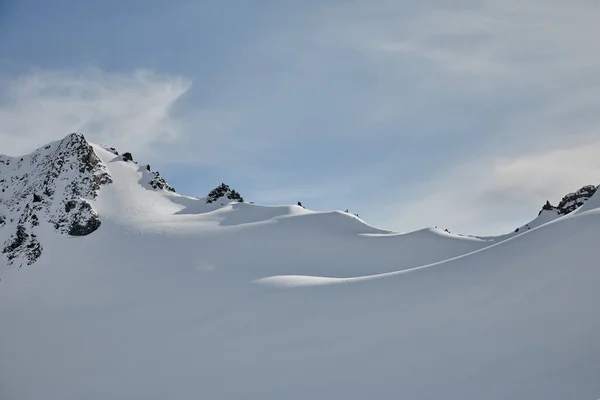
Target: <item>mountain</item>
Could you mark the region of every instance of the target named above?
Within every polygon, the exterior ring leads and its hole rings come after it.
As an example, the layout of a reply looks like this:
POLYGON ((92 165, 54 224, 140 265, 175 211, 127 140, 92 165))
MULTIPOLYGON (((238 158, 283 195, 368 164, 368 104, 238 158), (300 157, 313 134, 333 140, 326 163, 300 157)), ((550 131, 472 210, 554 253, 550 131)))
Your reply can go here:
POLYGON ((28 264, 32 264, 41 254, 43 249, 35 232, 42 221, 52 225, 57 232, 74 236, 82 236, 93 232, 99 227, 100 222, 89 201, 96 197, 101 186, 111 182, 105 167, 82 135, 73 134, 60 141, 53 142, 29 155, 17 158, 0 156, 0 239, 6 239, 6 232, 11 233, 2 250, 10 263, 17 258, 21 258, 28 264))
POLYGON ((403 235, 379 229, 346 212, 314 212, 295 205, 265 206, 244 202, 243 196, 224 183, 202 198, 181 195, 147 165, 138 164, 131 154, 87 142, 82 135, 74 134, 21 158, 0 157, 2 238, 4 259, 0 259, 0 399, 186 399, 190 398, 249 399, 363 398, 392 399, 533 399, 598 398, 600 391, 600 316, 596 310, 600 300, 597 238, 600 233, 600 197, 593 186, 544 211, 524 229, 494 238, 468 237, 429 228, 403 235))

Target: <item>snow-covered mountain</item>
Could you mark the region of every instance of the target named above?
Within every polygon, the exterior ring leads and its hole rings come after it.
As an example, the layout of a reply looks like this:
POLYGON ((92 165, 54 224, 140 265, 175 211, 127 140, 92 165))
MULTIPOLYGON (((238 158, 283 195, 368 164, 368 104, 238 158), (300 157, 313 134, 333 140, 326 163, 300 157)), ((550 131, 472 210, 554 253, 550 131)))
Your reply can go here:
POLYGON ((20 258, 28 264, 32 264, 42 254, 43 248, 34 232, 41 223, 49 223, 57 232, 74 236, 82 236, 94 232, 100 225, 100 221, 88 201, 95 198, 101 186, 112 181, 105 167, 82 135, 73 134, 60 141, 53 142, 29 155, 17 158, 0 155, 0 239, 7 239, 2 250, 11 264, 15 258, 20 258))
POLYGON ((536 219, 504 236, 481 238, 457 235, 433 228, 402 234, 379 229, 344 211, 314 212, 295 205, 265 206, 245 202, 242 196, 224 183, 202 198, 181 195, 147 165, 137 163, 131 154, 87 142, 83 136, 75 133, 23 157, 0 157, 0 322, 0 399, 239 399, 364 399, 535 399, 598 398, 600 394, 600 316, 596 310, 600 300, 597 238, 600 233, 600 198, 593 185, 566 196, 556 207, 546 204, 536 219))

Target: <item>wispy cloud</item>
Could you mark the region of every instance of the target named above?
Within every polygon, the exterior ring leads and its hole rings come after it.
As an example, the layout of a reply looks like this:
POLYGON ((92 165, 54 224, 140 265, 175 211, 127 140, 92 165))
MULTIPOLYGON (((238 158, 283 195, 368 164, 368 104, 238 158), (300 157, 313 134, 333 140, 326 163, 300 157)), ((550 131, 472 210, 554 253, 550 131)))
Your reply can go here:
POLYGON ((15 155, 31 151, 37 147, 71 132, 83 132, 90 140, 144 151, 152 142, 173 140, 180 135, 180 125, 169 116, 170 108, 190 87, 191 81, 187 78, 162 75, 146 70, 137 70, 131 73, 112 73, 91 68, 77 71, 57 71, 39 70, 10 79, 4 79, 1 85, 2 101, 0 105, 0 137, 3 152, 15 155))
MULTIPOLYGON (((582 1, 568 3, 534 1, 472 2, 460 7, 428 4, 411 11, 396 28, 362 25, 359 29, 364 35, 346 29, 344 37, 362 48, 366 57, 370 57, 379 72, 394 82, 394 68, 403 74, 409 66, 418 66, 420 87, 416 92, 409 82, 406 90, 397 88, 400 95, 384 91, 381 99, 390 104, 403 95, 415 99, 409 107, 417 116, 410 122, 429 124, 428 116, 446 124, 446 128, 431 136, 431 150, 443 147, 454 163, 443 165, 425 153, 410 172, 421 176, 420 183, 395 187, 390 204, 368 214, 382 226, 402 230, 437 224, 467 233, 498 233, 515 227, 533 217, 546 199, 556 201, 564 194, 585 184, 600 183, 600 166, 592 156, 600 147, 600 121, 598 117, 600 81, 596 72, 600 67, 600 54, 595 50, 600 30, 594 17, 600 10, 597 3, 582 1), (447 111, 468 117, 471 123, 461 127, 447 111), (455 140, 443 140, 445 135, 455 136, 455 140)), ((390 111, 386 118, 398 122, 407 121, 390 111)), ((393 14, 394 5, 388 2, 389 9, 379 11, 393 14)), ((387 18, 381 14, 379 19, 369 19, 374 24, 387 18)))
POLYGON ((508 232, 534 218, 546 200, 556 204, 563 195, 589 184, 600 184, 600 159, 596 156, 600 151, 600 140, 596 143, 538 152, 520 156, 488 156, 475 159, 439 174, 425 182, 410 189, 410 196, 400 192, 396 194, 400 200, 393 202, 382 210, 376 218, 387 218, 386 224, 411 230, 426 226, 438 226, 462 233, 475 234, 494 234, 508 232))

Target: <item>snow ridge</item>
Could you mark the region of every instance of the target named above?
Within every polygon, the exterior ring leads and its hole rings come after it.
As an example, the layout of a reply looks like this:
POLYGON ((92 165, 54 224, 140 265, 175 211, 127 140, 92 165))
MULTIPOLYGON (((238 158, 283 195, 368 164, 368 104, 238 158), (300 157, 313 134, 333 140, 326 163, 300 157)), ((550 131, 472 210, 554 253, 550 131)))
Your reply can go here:
MULTIPOLYGON (((42 255, 43 246, 38 237, 41 225, 48 224, 57 232, 71 236, 86 236, 96 231, 101 226, 101 219, 97 211, 101 205, 95 202, 101 187, 114 182, 107 165, 117 161, 129 171, 140 178, 139 182, 144 189, 159 192, 146 199, 143 203, 166 205, 160 211, 166 219, 173 215, 188 215, 191 221, 210 221, 215 218, 234 219, 244 221, 260 211, 253 203, 241 208, 228 208, 223 212, 201 217, 199 215, 214 211, 233 203, 244 203, 244 197, 224 183, 212 190, 205 198, 191 198, 179 195, 159 173, 152 171, 150 165, 139 167, 130 152, 120 154, 115 147, 99 146, 88 143, 82 134, 73 133, 61 140, 53 142, 38 149, 29 155, 21 157, 0 156, 0 251, 7 257, 9 265, 20 259, 30 265, 42 255), (125 166, 132 163, 135 168, 125 166)), ((483 237, 477 238, 496 243, 538 227, 572 212, 583 205, 597 190, 597 186, 589 185, 563 197, 556 207, 547 202, 536 219, 508 234, 494 237, 483 237)), ((125 209, 133 209, 155 219, 156 208, 130 204, 125 209)), ((279 210, 290 215, 295 212, 283 210, 279 210)))

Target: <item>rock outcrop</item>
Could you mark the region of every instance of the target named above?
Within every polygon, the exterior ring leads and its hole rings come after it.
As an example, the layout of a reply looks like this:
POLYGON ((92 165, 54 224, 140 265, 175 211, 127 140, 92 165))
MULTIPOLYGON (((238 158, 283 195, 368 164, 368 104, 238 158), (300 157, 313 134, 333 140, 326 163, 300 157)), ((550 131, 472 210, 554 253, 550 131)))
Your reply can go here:
POLYGON ((231 189, 227 184, 223 183, 211 191, 208 195, 206 199, 207 204, 218 202, 229 202, 234 201, 243 202, 244 200, 242 196, 236 191, 231 189))

